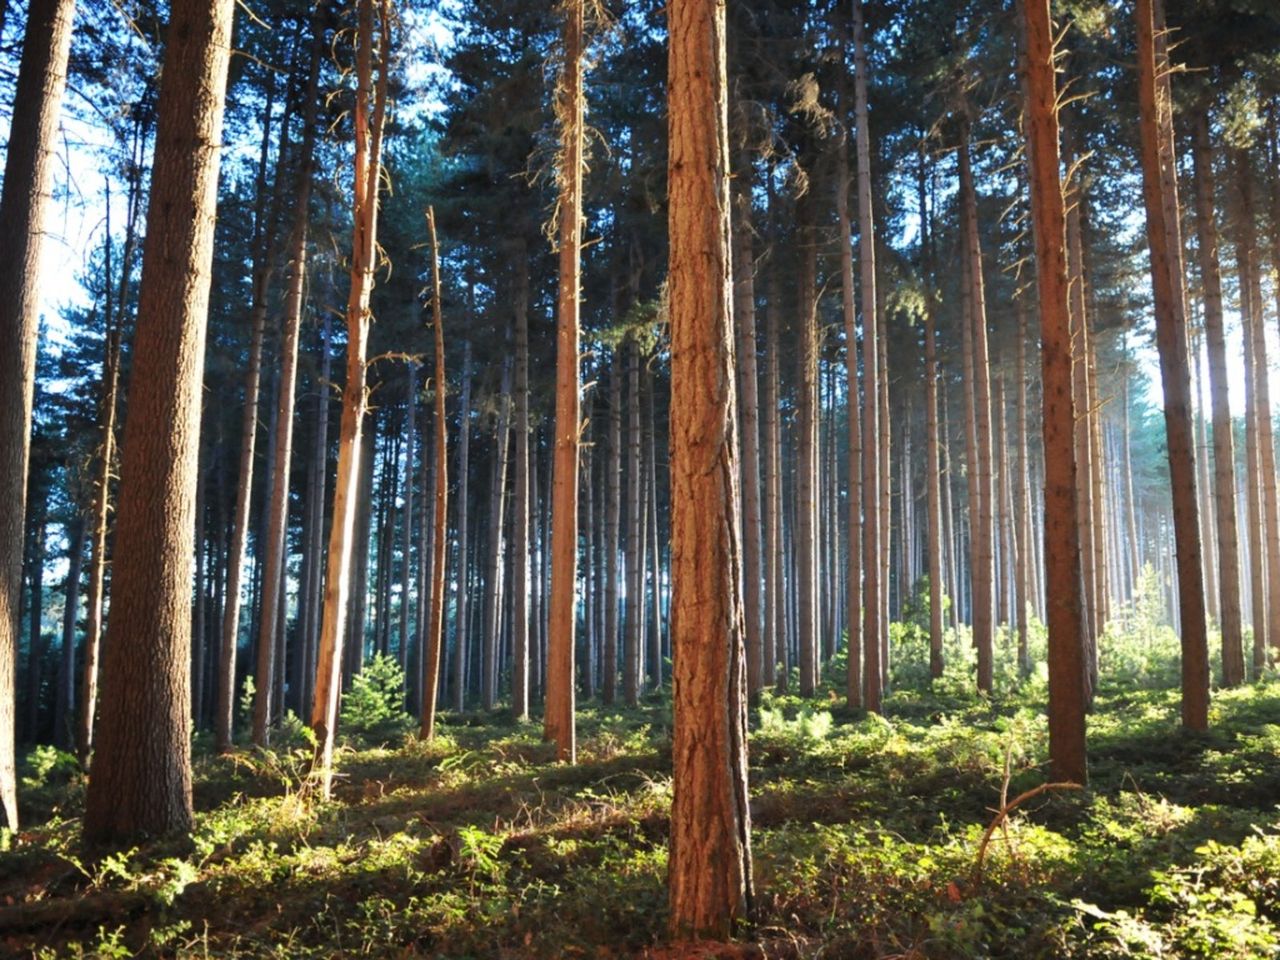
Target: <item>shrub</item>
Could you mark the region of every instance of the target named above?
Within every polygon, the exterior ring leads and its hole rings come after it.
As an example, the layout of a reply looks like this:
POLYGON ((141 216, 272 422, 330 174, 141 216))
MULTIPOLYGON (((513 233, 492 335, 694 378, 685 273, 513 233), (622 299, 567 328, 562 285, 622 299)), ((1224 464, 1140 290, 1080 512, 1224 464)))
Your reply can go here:
POLYGON ((353 679, 351 689, 343 696, 339 727, 346 735, 358 737, 370 742, 387 742, 397 739, 410 728, 412 720, 404 708, 405 688, 404 672, 394 657, 376 654, 353 679))

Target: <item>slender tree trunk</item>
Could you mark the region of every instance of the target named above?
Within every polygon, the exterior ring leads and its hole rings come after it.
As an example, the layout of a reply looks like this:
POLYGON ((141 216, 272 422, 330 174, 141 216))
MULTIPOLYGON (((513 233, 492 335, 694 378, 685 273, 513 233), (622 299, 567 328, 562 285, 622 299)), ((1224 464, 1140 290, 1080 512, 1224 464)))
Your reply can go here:
POLYGON ((857 159, 856 167, 859 222, 859 255, 861 272, 860 303, 862 316, 864 397, 861 443, 862 463, 863 622, 864 672, 864 705, 868 711, 877 713, 881 711, 882 675, 880 642, 882 604, 880 491, 878 398, 879 393, 880 347, 876 317, 877 301, 874 217, 872 203, 867 93, 868 63, 864 33, 862 0, 853 0, 853 34, 855 50, 855 116, 857 159))
POLYGON ((28 649, 26 679, 26 713, 23 726, 23 740, 33 744, 39 741, 39 725, 46 645, 43 629, 43 594, 48 502, 48 489, 34 490, 34 476, 28 483, 31 505, 26 566, 29 591, 27 604, 28 624, 28 649))
POLYGON ((557 111, 561 124, 561 158, 559 210, 559 277, 557 315, 557 364, 554 463, 552 498, 552 557, 544 729, 544 739, 557 743, 557 759, 571 763, 576 760, 575 711, 575 647, 578 529, 579 432, 581 428, 580 395, 579 314, 583 160, 583 28, 585 0, 565 0, 564 65, 557 91, 557 111))
POLYGON ((1065 212, 1059 169, 1058 108, 1049 0, 1021 0, 1027 40, 1027 128, 1041 329, 1045 468, 1044 533, 1048 612, 1050 689, 1049 694, 1050 759, 1053 779, 1084 784, 1088 778, 1085 744, 1085 672, 1082 625, 1080 550, 1076 522, 1077 494, 1072 391, 1072 355, 1069 320, 1065 212))
MULTIPOLYGON (((432 261, 432 324, 434 332, 435 482, 429 619, 422 663, 420 736, 429 740, 434 734, 440 661, 443 645, 446 570, 448 478, 447 449, 445 351, 444 347, 439 252, 433 208, 428 208, 427 219, 432 261)), ((465 406, 460 410, 464 425, 468 412, 465 406)), ((469 382, 470 372, 468 368, 464 382, 469 382)))
POLYGON ((817 231, 813 221, 814 213, 812 199, 804 196, 799 203, 798 251, 799 261, 797 299, 800 330, 797 354, 796 409, 797 429, 795 479, 795 540, 799 630, 798 637, 799 691, 802 697, 813 696, 817 686, 820 619, 819 555, 820 533, 818 509, 820 396, 819 391, 819 334, 817 326, 817 231))
POLYGON ((416 452, 416 361, 410 361, 407 365, 407 396, 404 426, 405 440, 405 462, 402 482, 404 507, 402 513, 398 655, 401 668, 407 671, 412 619, 410 603, 412 584, 412 557, 414 508, 413 501, 414 464, 416 452))
MULTIPOLYGON (((776 681, 782 688, 786 685, 785 610, 785 587, 783 579, 783 553, 781 491, 779 387, 779 305, 775 247, 771 265, 765 324, 765 369, 762 398, 764 445, 764 520, 765 550, 764 639, 762 683, 771 687, 776 681)), ((770 189, 768 210, 772 218, 776 201, 770 189)))
MULTIPOLYGON (((752 216, 754 171, 749 152, 740 152, 734 197, 734 309, 738 386, 741 422, 743 484, 742 489, 745 623, 749 696, 755 698, 761 689, 764 659, 764 633, 762 629, 761 504, 758 389, 752 216)), ((655 614, 655 624, 661 619, 655 614)))
POLYGON ((190 668, 194 498, 197 479, 200 393, 211 269, 219 153, 206 145, 220 143, 234 3, 174 0, 165 56, 136 333, 129 419, 122 447, 121 493, 113 574, 113 601, 103 664, 103 696, 94 767, 86 798, 84 836, 91 842, 118 842, 140 834, 159 835, 191 829, 192 821, 190 750, 190 668))
MULTIPOLYGON (((513 622, 512 649, 512 689, 513 709, 519 717, 527 717, 529 704, 530 630, 529 592, 530 588, 529 419, 529 331, 528 327, 529 279, 528 254, 525 243, 521 240, 516 251, 517 284, 515 301, 515 462, 512 501, 512 549, 514 569, 512 575, 513 622)), ((490 709, 496 694, 497 656, 487 665, 485 700, 490 709)))
POLYGON ((621 483, 621 406, 622 402, 620 349, 614 348, 609 371, 608 447, 609 457, 606 467, 605 569, 605 621, 602 700, 605 706, 613 704, 616 694, 618 666, 617 659, 620 639, 618 586, 620 574, 618 560, 620 547, 621 483))
POLYGON ((672 489, 674 709, 673 758, 674 779, 669 870, 670 928, 674 937, 729 937, 737 921, 748 918, 751 902, 750 814, 747 801, 746 722, 747 699, 737 494, 738 481, 730 244, 724 5, 714 0, 673 0, 669 10, 669 209, 672 364, 672 489))
MULTIPOLYGON (((847 130, 839 139, 835 180, 837 224, 840 243, 841 308, 845 340, 845 381, 847 401, 848 446, 847 459, 848 481, 847 509, 848 559, 846 571, 846 616, 848 633, 847 652, 846 700, 850 710, 860 709, 863 703, 862 659, 863 655, 862 618, 862 507, 861 468, 863 457, 858 400, 858 365, 855 296, 849 208, 848 134, 847 130)), ((773 416, 775 433, 777 412, 767 403, 765 416, 773 416)), ((841 76, 840 95, 844 97, 848 85, 841 76)), ((770 316, 777 309, 771 303, 770 316)))
POLYGON ((1252 170, 1247 156, 1242 151, 1235 154, 1235 177, 1237 192, 1236 249, 1241 295, 1241 318, 1254 368, 1252 396, 1254 411, 1258 492, 1264 539, 1254 554, 1253 564, 1265 571, 1265 586, 1257 592, 1265 594, 1265 604, 1255 603, 1255 611, 1265 612, 1265 624, 1255 619, 1255 635, 1261 633, 1264 645, 1280 651, 1280 507, 1277 503, 1277 484, 1271 408, 1269 366, 1256 246, 1256 229, 1254 220, 1252 170))
POLYGON ((1017 472, 1015 476, 1015 548, 1017 552, 1017 564, 1015 574, 1015 620, 1017 632, 1017 652, 1020 675, 1029 675, 1032 665, 1030 659, 1028 637, 1028 605, 1035 593, 1032 587, 1035 560, 1031 544, 1033 535, 1030 514, 1030 479, 1027 422, 1027 368, 1026 347, 1029 334, 1025 295, 1019 295, 1017 302, 1018 327, 1016 416, 1017 422, 1017 472))
POLYGON ((65 82, 75 0, 31 0, 10 126, 0 207, 0 221, 7 226, 0 234, 0 385, 0 500, 6 507, 0 514, 0 828, 18 829, 15 750, 16 677, 27 481, 39 318, 39 290, 45 214, 50 198, 53 151, 65 82))
POLYGON ((378 80, 375 88, 371 87, 374 55, 374 0, 360 0, 358 8, 355 129, 356 139, 351 280, 346 312, 348 332, 346 381, 344 387, 332 524, 329 542, 311 724, 316 736, 313 766, 319 775, 320 793, 326 800, 330 795, 333 753, 349 599, 354 526, 358 499, 359 455, 367 398, 365 381, 370 313, 369 304, 374 280, 377 216, 382 139, 390 61, 391 0, 379 0, 378 80))
POLYGON ((969 157, 968 132, 966 128, 959 149, 961 206, 964 223, 965 270, 968 280, 968 300, 973 376, 971 383, 974 450, 970 483, 976 487, 976 496, 971 495, 970 538, 972 565, 972 620, 974 643, 978 653, 978 690, 990 693, 993 685, 994 623, 993 613, 994 557, 993 553, 991 417, 990 384, 982 258, 978 232, 976 199, 969 157))
POLYGON ((627 376, 628 382, 627 403, 628 421, 627 508, 625 620, 623 677, 625 702, 629 707, 638 704, 642 664, 643 570, 644 542, 642 519, 642 449, 640 431, 640 348, 633 337, 627 345, 627 376))
MULTIPOLYGON (((469 571, 469 479, 472 361, 472 348, 470 340, 463 340, 462 380, 459 401, 459 432, 457 444, 458 459, 456 521, 458 547, 455 576, 457 587, 455 603, 453 681, 454 689, 465 688, 470 641, 473 634, 468 618, 470 593, 468 581, 469 571)), ((433 733, 424 731, 423 736, 429 739, 433 733)), ((442 480, 448 474, 440 473, 442 480)))
POLYGON ((646 433, 647 437, 646 490, 647 536, 649 540, 649 555, 651 616, 648 629, 651 690, 660 690, 663 681, 661 604, 659 598, 659 587, 661 580, 661 558, 659 550, 656 454, 657 450, 656 441, 655 404, 656 380, 650 371, 647 376, 646 433))
POLYGON ((1207 730, 1209 679, 1205 608, 1197 513, 1194 451, 1190 417, 1190 393, 1180 229, 1176 219, 1177 203, 1172 136, 1172 103, 1168 92, 1167 59, 1156 39, 1157 24, 1163 28, 1163 16, 1156 17, 1152 7, 1156 0, 1137 0, 1136 8, 1141 149, 1148 236, 1156 304, 1156 339, 1160 356, 1174 516, 1182 644, 1182 722, 1190 730, 1207 730), (1172 195, 1167 184, 1175 186, 1172 195))
POLYGON ((1235 456, 1232 418, 1230 409, 1217 229, 1214 217, 1214 186, 1207 110, 1199 110, 1194 118, 1195 197, 1199 263, 1204 297, 1204 319, 1209 371, 1213 424, 1214 496, 1216 507, 1223 670, 1224 686, 1234 686, 1243 682, 1245 673, 1242 637, 1239 558, 1235 491, 1235 456))
MULTIPOLYGON (((499 408, 495 432, 495 449, 493 458, 487 557, 489 566, 486 572, 482 664, 486 672, 496 665, 500 648, 501 611, 503 592, 504 553, 503 534, 505 514, 505 495, 508 460, 512 391, 511 380, 512 372, 510 363, 503 363, 499 400, 499 408)), ((513 668, 512 691, 512 711, 517 720, 527 720, 527 696, 524 703, 520 702, 519 689, 513 668)), ((455 701, 459 689, 466 688, 464 684, 455 684, 455 701)))
POLYGON ((83 517, 77 513, 67 525, 68 551, 68 572, 64 585, 64 603, 59 671, 54 713, 55 723, 54 736, 55 744, 63 749, 73 749, 75 741, 75 718, 76 696, 75 670, 76 660, 76 626, 79 612, 80 584, 86 535, 83 517))

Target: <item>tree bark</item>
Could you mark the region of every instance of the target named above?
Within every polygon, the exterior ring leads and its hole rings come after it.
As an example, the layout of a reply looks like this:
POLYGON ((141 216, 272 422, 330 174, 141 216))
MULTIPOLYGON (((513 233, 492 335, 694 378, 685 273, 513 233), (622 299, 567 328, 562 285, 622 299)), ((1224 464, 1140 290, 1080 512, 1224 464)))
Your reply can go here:
POLYGON ((575 708, 575 637, 577 602, 579 439, 581 424, 580 399, 580 260, 582 205, 584 104, 583 83, 583 25, 585 0, 565 0, 564 65, 558 88, 557 112, 562 126, 559 213, 559 277, 557 311, 557 362, 554 463, 552 493, 551 587, 549 601, 544 739, 556 743, 558 760, 572 763, 576 760, 575 708))
POLYGON ((0 500, 6 507, 0 514, 0 828, 18 829, 15 744, 17 662, 27 479, 39 320, 39 290, 45 214, 50 200, 53 150, 65 84, 75 0, 31 0, 10 126, 0 207, 0 219, 7 227, 0 234, 0 407, 0 500))
POLYGON ((1157 54, 1156 28, 1164 23, 1152 8, 1156 0, 1137 0, 1136 9, 1141 151, 1148 240, 1156 305, 1156 339, 1160 357, 1174 517, 1182 648, 1182 724, 1190 730, 1206 730, 1208 725, 1208 685, 1207 630, 1197 512, 1194 450, 1190 414, 1190 391, 1180 229, 1176 219, 1177 204, 1172 137, 1172 103, 1168 92, 1167 57, 1157 54))
POLYGON ((111 613, 103 662, 103 696, 94 767, 86 797, 84 836, 91 842, 120 842, 142 834, 157 835, 189 830, 193 824, 190 757, 190 667, 194 498, 197 475, 201 377, 209 295, 220 141, 234 5, 231 1, 174 0, 164 65, 136 332, 129 421, 124 436, 111 613))
MULTIPOLYGON (((420 737, 430 740, 434 734, 440 660, 443 645, 447 536, 448 467, 447 462, 446 390, 447 385, 443 331, 439 253, 433 208, 428 208, 427 219, 432 261, 432 325, 434 329, 435 485, 432 554, 431 598, 422 669, 421 687, 422 691, 420 737)), ((465 407, 461 410, 464 421, 468 413, 465 407)))
POLYGON ((374 0, 360 0, 358 7, 355 130, 356 143, 353 194, 353 229, 349 295, 346 310, 348 334, 347 362, 334 493, 332 526, 329 540, 311 726, 316 736, 313 764, 322 797, 329 798, 350 588, 351 563, 357 507, 361 436, 367 404, 366 384, 367 345, 371 315, 369 306, 376 263, 376 232, 382 141, 390 66, 391 0, 379 0, 379 72, 376 88, 371 88, 374 53, 374 0))
POLYGON ((864 33, 862 0, 853 0, 853 34, 855 50, 855 118, 857 157, 856 168, 858 199, 859 234, 858 247, 861 272, 860 299, 863 335, 863 423, 861 435, 862 469, 863 616, 864 678, 864 705, 869 712, 881 712, 882 674, 880 638, 882 604, 881 562, 882 538, 880 507, 879 423, 878 408, 880 355, 874 239, 875 235, 870 168, 870 142, 867 99, 868 65, 864 33))
POLYGON ((1074 440, 1075 415, 1072 392, 1072 355, 1068 301, 1065 208, 1059 170, 1058 108, 1049 0, 1023 0, 1022 7, 1027 40, 1027 123, 1032 205, 1041 327, 1045 469, 1044 542, 1047 587, 1050 679, 1049 700, 1050 759, 1054 781, 1087 783, 1085 739, 1085 668, 1083 647, 1080 552, 1076 522, 1077 492, 1074 440))
MULTIPOLYGON (((516 254, 517 283, 515 301, 515 462, 512 501, 512 551, 513 559, 512 582, 512 691, 513 709, 521 717, 527 717, 529 702, 530 634, 529 592, 530 588, 529 415, 529 272, 527 247, 523 240, 518 243, 516 254)), ((484 701, 490 710, 495 699, 498 672, 496 656, 486 668, 484 701)))
MULTIPOLYGON (((470 605, 468 578, 469 574, 469 478, 472 369, 472 348, 470 340, 463 340, 462 382, 459 398, 459 415, 456 523, 458 547, 455 578, 457 583, 455 605, 453 679, 454 689, 465 688, 470 639, 472 635, 468 618, 470 605)), ((423 736, 429 739, 432 734, 424 731, 423 736)), ((447 474, 439 473, 443 483, 447 474)))
POLYGON ((1239 557, 1235 488, 1235 452, 1227 370, 1218 239, 1214 210, 1214 185, 1207 110, 1201 109, 1194 117, 1195 198, 1199 264, 1204 298, 1204 322, 1209 365, 1214 469, 1213 490, 1216 508, 1220 599, 1219 603, 1224 685, 1232 687, 1243 682, 1245 673, 1242 637, 1239 557))
POLYGON ((55 700, 55 742, 61 749, 73 749, 75 741, 75 717, 76 697, 75 668, 76 626, 78 617, 85 537, 83 517, 77 514, 68 524, 66 532, 68 540, 68 572, 64 585, 64 605, 58 683, 55 700))
POLYGON ((618 560, 620 547, 622 436, 621 432, 622 378, 621 347, 615 347, 612 352, 609 374, 608 445, 609 457, 606 467, 605 552, 605 622, 602 691, 602 703, 607 706, 612 705, 616 696, 620 631, 618 587, 620 574, 618 560))
POLYGON ((670 930, 676 938, 707 936, 725 940, 750 911, 751 878, 746 748, 746 674, 740 570, 741 563, 732 315, 724 6, 719 0, 674 0, 669 8, 669 209, 672 370, 672 627, 674 670, 673 793, 669 870, 670 930))

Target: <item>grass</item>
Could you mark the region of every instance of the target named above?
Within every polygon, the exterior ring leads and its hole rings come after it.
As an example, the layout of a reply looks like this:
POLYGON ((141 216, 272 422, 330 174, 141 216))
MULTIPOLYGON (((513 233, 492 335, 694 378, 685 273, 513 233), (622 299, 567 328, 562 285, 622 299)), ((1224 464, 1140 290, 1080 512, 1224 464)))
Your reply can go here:
MULTIPOLYGON (((500 714, 446 718, 436 742, 353 743, 341 752, 335 800, 323 805, 307 798, 300 772, 304 741, 286 742, 273 753, 219 757, 197 750, 195 834, 180 841, 158 841, 107 856, 81 847, 78 826, 84 782, 65 759, 45 749, 26 758, 23 800, 28 826, 0 855, 0 953, 15 956, 407 957, 487 958, 749 956, 835 958, 1259 958, 1280 953, 1280 680, 1215 694, 1212 733, 1195 737, 1178 731, 1178 692, 1163 686, 1169 667, 1114 672, 1089 721, 1092 783, 1085 793, 1044 793, 1017 810, 995 835, 981 871, 974 858, 1006 781, 1009 798, 1043 782, 1047 742, 1042 679, 1019 684, 1007 670, 993 700, 972 696, 962 638, 954 638, 952 671, 928 693, 902 683, 886 702, 887 719, 848 714, 835 697, 843 682, 838 663, 817 700, 768 695, 752 712, 751 775, 756 919, 736 944, 699 954, 665 942, 667 819, 671 800, 669 702, 659 695, 630 710, 582 709, 579 718, 580 763, 559 766, 536 725, 518 725, 500 714)), ((911 638, 903 638, 897 677, 909 679, 911 638)))

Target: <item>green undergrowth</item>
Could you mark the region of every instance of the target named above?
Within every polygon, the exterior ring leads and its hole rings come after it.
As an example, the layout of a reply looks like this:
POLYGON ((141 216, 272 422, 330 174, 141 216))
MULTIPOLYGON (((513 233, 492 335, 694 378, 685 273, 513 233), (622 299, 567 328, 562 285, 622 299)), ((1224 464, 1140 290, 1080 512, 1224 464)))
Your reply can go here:
MULTIPOLYGON (((1150 663, 1102 689, 1089 725, 1092 782, 1088 791, 1047 790, 1020 804, 979 849, 1000 805, 1047 781, 1043 677, 1005 669, 993 699, 974 697, 960 638, 951 670, 925 694, 894 680, 884 718, 847 712, 840 663, 814 699, 769 693, 752 710, 750 765, 756 918, 729 956, 852 958, 1262 958, 1280 952, 1280 680, 1215 693, 1211 734, 1196 736, 1178 731, 1178 693, 1151 681, 1150 663)), ((310 796, 305 775, 306 731, 294 722, 270 751, 219 757, 197 746, 195 834, 106 854, 81 846, 78 821, 84 785, 70 758, 42 748, 26 757, 23 774, 28 827, 0 851, 0 955, 51 957, 691 957, 666 943, 666 837, 671 797, 669 700, 657 694, 631 710, 581 707, 577 766, 558 765, 537 724, 518 724, 502 713, 445 716, 436 741, 423 744, 406 733, 381 665, 348 718, 365 724, 339 751, 334 800, 323 804, 310 796)))

